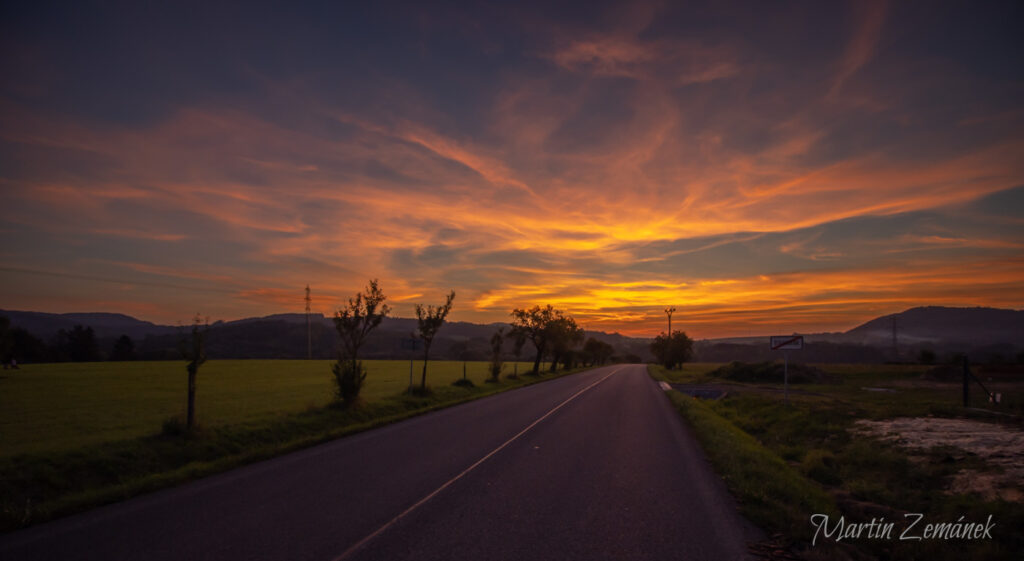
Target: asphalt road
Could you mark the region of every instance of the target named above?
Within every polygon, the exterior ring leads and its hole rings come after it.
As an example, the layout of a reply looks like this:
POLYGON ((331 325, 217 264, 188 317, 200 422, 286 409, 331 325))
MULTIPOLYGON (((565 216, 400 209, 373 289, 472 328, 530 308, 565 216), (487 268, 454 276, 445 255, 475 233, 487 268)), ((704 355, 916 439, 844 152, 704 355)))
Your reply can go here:
POLYGON ((342 439, 191 483, 0 537, 0 559, 219 560, 519 559, 742 559, 758 532, 739 516, 720 479, 712 472, 697 443, 641 365, 606 367, 507 392, 342 439))

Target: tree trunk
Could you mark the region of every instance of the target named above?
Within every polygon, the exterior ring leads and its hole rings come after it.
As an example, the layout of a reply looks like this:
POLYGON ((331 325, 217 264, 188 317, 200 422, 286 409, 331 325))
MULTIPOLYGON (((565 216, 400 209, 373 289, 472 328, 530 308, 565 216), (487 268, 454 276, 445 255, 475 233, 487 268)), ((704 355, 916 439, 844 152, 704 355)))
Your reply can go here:
POLYGON ((535 375, 539 374, 539 371, 541 359, 543 353, 543 349, 538 349, 534 364, 533 370, 533 374, 535 375))
POLYGON ((425 348, 424 357, 424 363, 421 378, 421 391, 425 391, 425 382, 427 370, 427 366, 429 354, 430 342, 424 340, 424 350, 425 348))
POLYGON ((195 398, 196 382, 196 376, 197 366, 191 363, 188 368, 188 389, 187 412, 187 429, 190 433, 194 427, 195 398))

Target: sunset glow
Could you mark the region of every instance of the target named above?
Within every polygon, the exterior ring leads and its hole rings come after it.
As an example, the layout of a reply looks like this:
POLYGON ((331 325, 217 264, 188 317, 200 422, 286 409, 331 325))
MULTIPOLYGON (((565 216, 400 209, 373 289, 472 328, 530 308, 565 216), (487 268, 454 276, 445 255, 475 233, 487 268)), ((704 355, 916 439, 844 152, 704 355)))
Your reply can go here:
POLYGON ((315 310, 327 314, 376 276, 398 315, 410 317, 415 303, 440 303, 451 288, 458 294, 450 320, 479 322, 508 321, 511 308, 549 303, 575 316, 587 328, 649 337, 664 329, 664 307, 678 307, 673 323, 696 337, 845 330, 871 318, 920 305, 1024 307, 1024 73, 1019 4, 905 5, 857 2, 847 5, 788 7, 756 4, 743 10, 666 4, 587 4, 586 8, 393 5, 365 11, 348 8, 206 8, 191 17, 187 8, 84 7, 72 14, 4 7, 0 96, 0 230, 0 308, 56 312, 110 310, 161 323, 186 322, 195 312, 225 320, 303 310, 304 287, 311 284, 315 310))

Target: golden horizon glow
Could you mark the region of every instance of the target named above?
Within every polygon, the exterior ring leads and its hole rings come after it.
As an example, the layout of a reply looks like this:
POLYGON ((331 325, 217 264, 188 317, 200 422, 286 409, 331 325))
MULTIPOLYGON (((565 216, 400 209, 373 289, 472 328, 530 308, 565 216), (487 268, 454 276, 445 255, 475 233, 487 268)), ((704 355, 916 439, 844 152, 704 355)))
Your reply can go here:
MULTIPOLYGON (((506 322, 512 308, 551 304, 573 314, 588 328, 649 337, 663 329, 665 306, 677 306, 679 323, 699 338, 748 334, 752 331, 843 331, 877 316, 920 305, 1024 307, 1024 113, 1001 41, 1011 41, 988 26, 963 31, 989 38, 979 52, 948 52, 946 32, 920 28, 914 44, 888 40, 916 8, 889 9, 885 2, 859 3, 777 18, 734 15, 711 27, 679 25, 705 16, 685 6, 643 2, 613 9, 595 6, 587 22, 514 13, 454 30, 410 7, 412 32, 372 19, 350 23, 375 32, 318 36, 303 17, 283 23, 282 36, 317 36, 325 48, 279 56, 238 28, 222 33, 255 53, 248 59, 207 44, 200 61, 139 48, 140 75, 82 81, 81 75, 105 72, 103 46, 41 39, 24 30, 13 41, 46 60, 15 64, 0 91, 0 186, 5 204, 0 226, 8 242, 0 252, 0 308, 46 311, 116 311, 167 324, 186 320, 198 310, 219 320, 303 310, 304 286, 312 286, 315 307, 326 315, 376 277, 399 315, 410 317, 415 303, 437 303, 454 288, 453 321, 506 322), (90 53, 81 68, 66 63, 51 52, 90 53)), ((105 30, 126 57, 133 52, 119 25, 105 30)))

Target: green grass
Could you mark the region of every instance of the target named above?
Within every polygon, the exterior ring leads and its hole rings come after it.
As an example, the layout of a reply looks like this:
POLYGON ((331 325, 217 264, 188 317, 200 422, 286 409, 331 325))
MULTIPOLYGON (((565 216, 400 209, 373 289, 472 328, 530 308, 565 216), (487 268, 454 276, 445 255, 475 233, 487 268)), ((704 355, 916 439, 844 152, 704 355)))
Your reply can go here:
MULTIPOLYGON (((60 452, 95 444, 138 437, 158 432, 164 420, 185 413, 186 374, 184 361, 163 362, 79 363, 27 365, 20 369, 5 371, 0 376, 0 458, 27 453, 60 452)), ((330 369, 333 360, 211 360, 200 368, 197 385, 198 422, 207 427, 262 423, 281 416, 327 405, 332 400, 333 384, 330 369)), ((406 389, 409 382, 409 361, 364 361, 368 375, 360 397, 369 402, 385 399, 406 389)), ((433 361, 428 364, 428 386, 445 386, 462 377, 462 362, 433 361)), ((467 377, 479 386, 487 377, 485 362, 467 362, 467 377)), ((422 360, 414 362, 414 383, 419 384, 422 360)), ((520 373, 533 366, 520 363, 520 373)))
MULTIPOLYGON (((976 495, 952 495, 945 492, 947 481, 961 469, 987 469, 983 462, 968 455, 952 461, 949 449, 939 448, 911 456, 905 448, 849 431, 856 420, 914 416, 965 417, 992 422, 1020 424, 1011 418, 962 409, 959 384, 936 384, 920 380, 925 367, 897 365, 817 365, 830 373, 842 377, 841 385, 800 385, 793 388, 809 393, 790 393, 791 405, 784 404, 781 393, 766 391, 766 384, 729 383, 729 396, 719 401, 701 402, 672 391, 669 396, 695 429, 708 455, 752 519, 767 530, 783 532, 810 558, 853 557, 888 559, 1018 559, 1024 551, 1024 506, 1003 500, 987 501, 976 495), (877 515, 900 521, 905 512, 923 513, 928 521, 954 522, 962 515, 967 520, 985 520, 990 513, 1003 530, 990 542, 853 540, 836 550, 834 542, 824 549, 821 542, 811 549, 807 539, 812 513, 804 491, 793 492, 809 485, 829 494, 848 521, 867 522, 877 515), (752 453, 750 439, 754 439, 774 460, 752 453), (746 449, 752 459, 742 460, 731 449, 746 449), (790 471, 767 469, 774 462, 791 467, 790 471), (893 389, 896 393, 867 391, 865 387, 893 389), (803 483, 793 483, 794 473, 803 483)), ((708 365, 691 365, 682 371, 668 371, 653 365, 649 370, 653 377, 678 383, 722 383, 706 374, 712 370, 708 365)), ((1019 384, 1003 384, 1000 388, 1008 402, 999 409, 1013 411, 1024 398, 1019 384)), ((975 391, 974 406, 985 405, 975 391)))
POLYGON ((763 528, 776 532, 782 532, 795 538, 810 539, 809 528, 806 523, 806 512, 833 513, 837 512, 833 499, 817 486, 808 481, 754 438, 720 416, 703 402, 672 390, 668 395, 675 407, 694 429, 702 446, 716 469, 740 502, 741 511, 751 520, 763 528))
POLYGON ((462 377, 462 362, 431 362, 428 371, 428 396, 408 396, 409 362, 366 361, 369 372, 361 403, 350 410, 331 406, 330 361, 210 361, 200 370, 198 391, 201 431, 190 439, 159 434, 164 420, 184 411, 184 363, 145 363, 65 365, 42 365, 24 369, 0 382, 16 381, 4 395, 2 446, 0 457, 0 530, 12 529, 164 487, 419 414, 556 377, 552 375, 486 382, 485 363, 467 363, 467 378, 474 380, 472 388, 451 385, 462 377), (21 449, 11 453, 7 442, 20 443, 21 449))

